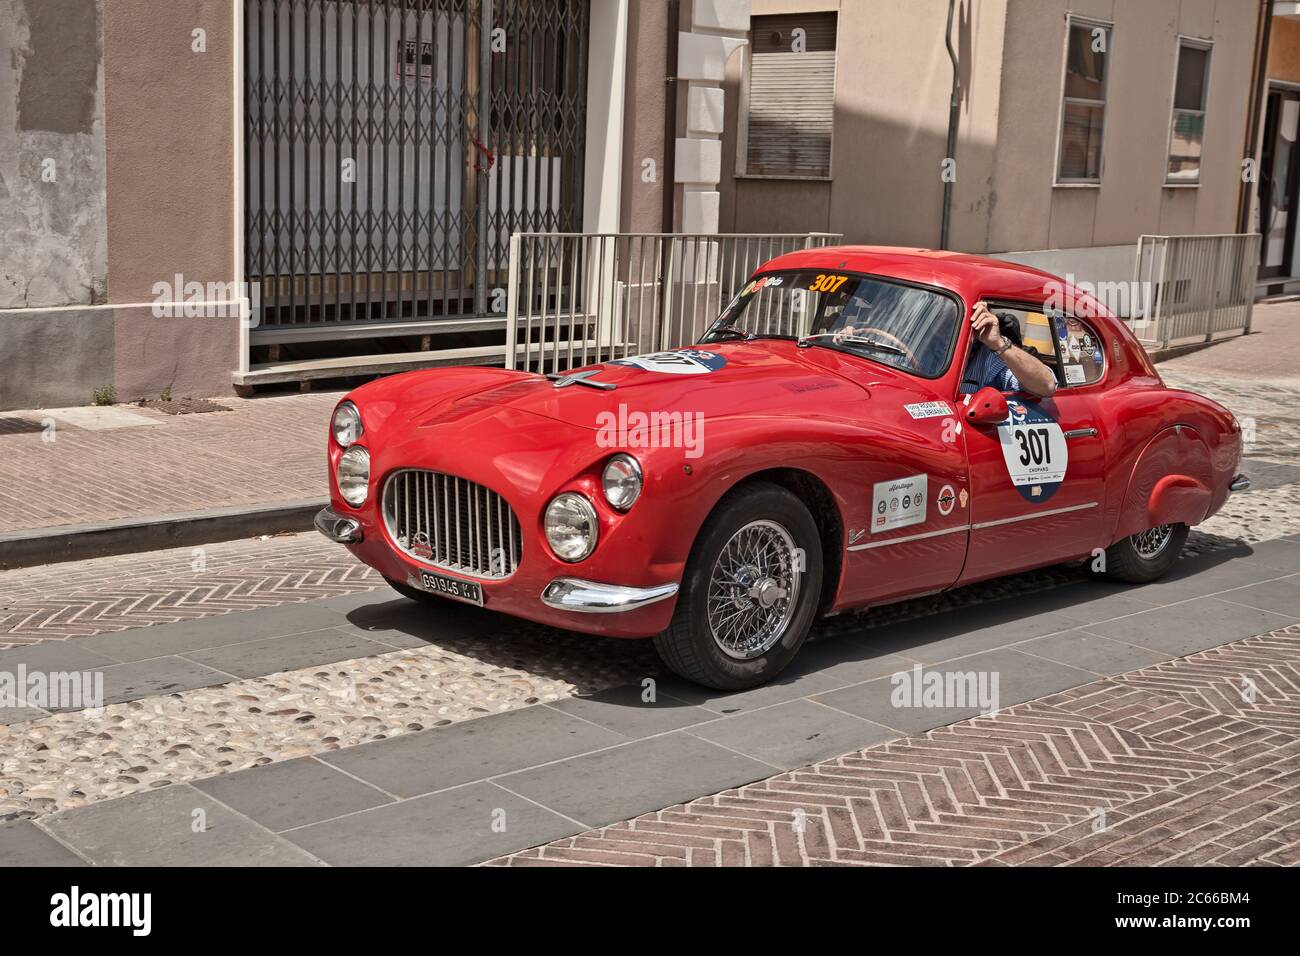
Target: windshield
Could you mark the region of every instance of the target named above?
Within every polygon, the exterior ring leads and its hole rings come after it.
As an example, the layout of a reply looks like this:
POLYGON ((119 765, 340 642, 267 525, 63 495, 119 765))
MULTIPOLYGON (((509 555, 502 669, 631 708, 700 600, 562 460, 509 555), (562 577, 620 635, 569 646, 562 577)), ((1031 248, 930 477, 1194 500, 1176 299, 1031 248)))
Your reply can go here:
POLYGON ((869 276, 808 270, 763 274, 748 282, 701 339, 706 344, 746 336, 803 337, 806 344, 835 348, 927 378, 937 377, 947 369, 960 320, 957 301, 942 293, 869 276))

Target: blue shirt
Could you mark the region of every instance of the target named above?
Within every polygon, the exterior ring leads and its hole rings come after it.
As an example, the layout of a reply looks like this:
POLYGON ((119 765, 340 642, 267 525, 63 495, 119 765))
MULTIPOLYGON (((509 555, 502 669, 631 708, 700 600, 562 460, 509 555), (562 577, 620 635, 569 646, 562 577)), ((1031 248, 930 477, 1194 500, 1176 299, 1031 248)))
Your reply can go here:
POLYGON ((971 394, 985 387, 992 386, 1003 392, 1016 392, 1022 390, 1021 383, 1001 358, 995 354, 981 343, 977 343, 965 370, 959 392, 963 394, 971 394))

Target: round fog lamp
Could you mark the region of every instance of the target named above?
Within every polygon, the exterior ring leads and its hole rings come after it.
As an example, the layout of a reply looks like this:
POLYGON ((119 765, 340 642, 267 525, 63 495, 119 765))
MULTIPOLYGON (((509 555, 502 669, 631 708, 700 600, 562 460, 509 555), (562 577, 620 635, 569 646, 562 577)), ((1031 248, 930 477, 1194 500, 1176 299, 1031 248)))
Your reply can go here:
POLYGON ((580 561, 589 555, 595 547, 597 539, 597 518, 594 508, 586 498, 576 493, 566 493, 558 496, 548 505, 544 517, 544 530, 549 544, 555 554, 564 561, 571 562, 580 561))
POLYGON ((602 485, 604 494, 609 504, 618 511, 626 511, 635 503, 641 492, 643 482, 641 469, 636 459, 626 454, 617 454, 608 461, 602 473, 602 485))
POLYGON ((366 448, 354 446, 347 449, 341 457, 338 465, 337 482, 340 494, 348 504, 357 507, 366 502, 370 473, 370 457, 366 448))

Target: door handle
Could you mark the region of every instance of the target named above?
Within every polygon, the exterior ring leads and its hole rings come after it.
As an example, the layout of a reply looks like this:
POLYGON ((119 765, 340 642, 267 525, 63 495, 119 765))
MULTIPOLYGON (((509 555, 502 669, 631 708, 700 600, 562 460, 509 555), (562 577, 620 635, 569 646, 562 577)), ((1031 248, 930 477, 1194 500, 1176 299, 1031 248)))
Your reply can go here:
POLYGON ((1094 427, 1083 428, 1075 429, 1064 432, 1064 438, 1069 439, 1085 437, 1096 437, 1098 434, 1098 429, 1094 427))

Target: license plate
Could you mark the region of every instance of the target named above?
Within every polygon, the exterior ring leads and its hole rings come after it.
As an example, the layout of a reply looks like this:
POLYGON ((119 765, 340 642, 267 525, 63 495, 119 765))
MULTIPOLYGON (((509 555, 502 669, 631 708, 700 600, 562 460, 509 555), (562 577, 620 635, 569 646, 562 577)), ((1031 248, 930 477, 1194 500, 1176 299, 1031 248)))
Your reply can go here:
POLYGON ((484 601, 481 586, 476 582, 465 581, 422 570, 420 570, 419 585, 423 590, 483 607, 484 601))

